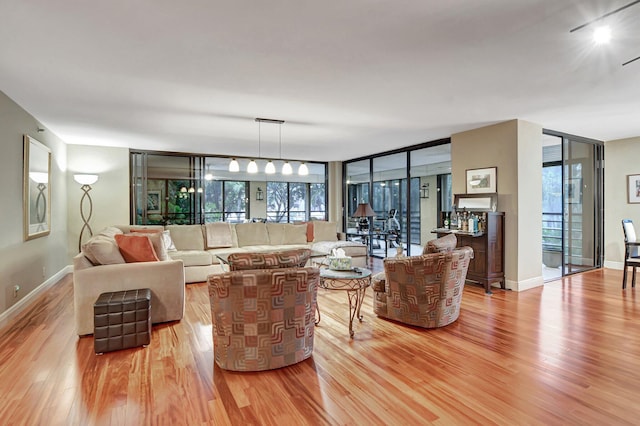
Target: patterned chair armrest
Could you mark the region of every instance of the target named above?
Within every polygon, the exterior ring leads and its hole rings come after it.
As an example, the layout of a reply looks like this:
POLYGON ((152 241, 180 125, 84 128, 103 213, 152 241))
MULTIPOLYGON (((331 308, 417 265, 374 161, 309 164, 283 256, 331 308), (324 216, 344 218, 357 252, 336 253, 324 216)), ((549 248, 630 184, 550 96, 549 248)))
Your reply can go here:
POLYGON ((386 283, 386 279, 385 272, 383 271, 373 275, 371 281, 372 283, 372 287, 375 292, 385 292, 386 283))

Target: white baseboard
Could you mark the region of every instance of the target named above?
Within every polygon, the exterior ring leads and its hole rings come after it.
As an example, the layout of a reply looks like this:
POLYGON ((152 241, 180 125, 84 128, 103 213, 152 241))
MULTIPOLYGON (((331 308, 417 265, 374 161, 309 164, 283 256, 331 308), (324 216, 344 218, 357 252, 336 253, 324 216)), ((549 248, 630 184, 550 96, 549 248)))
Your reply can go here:
POLYGON ((506 288, 515 291, 523 291, 527 290, 544 285, 544 278, 541 276, 536 277, 521 281, 506 280, 506 288))
POLYGON ((624 268, 624 262, 610 261, 605 260, 603 266, 606 268, 614 269, 619 270, 623 270, 624 268))
POLYGON ((66 275, 73 272, 73 268, 72 265, 68 265, 41 284, 0 315, 0 328, 2 328, 21 313, 25 308, 43 292, 58 282, 66 275))

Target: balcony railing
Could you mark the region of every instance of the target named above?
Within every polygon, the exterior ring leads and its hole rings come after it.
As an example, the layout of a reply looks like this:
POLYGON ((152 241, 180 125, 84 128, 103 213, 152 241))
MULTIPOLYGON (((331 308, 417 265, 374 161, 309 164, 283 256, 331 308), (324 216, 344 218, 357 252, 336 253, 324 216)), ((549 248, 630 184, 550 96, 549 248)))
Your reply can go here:
POLYGON ((555 251, 562 251, 562 224, 563 222, 562 213, 543 212, 542 225, 542 242, 544 250, 555 251))

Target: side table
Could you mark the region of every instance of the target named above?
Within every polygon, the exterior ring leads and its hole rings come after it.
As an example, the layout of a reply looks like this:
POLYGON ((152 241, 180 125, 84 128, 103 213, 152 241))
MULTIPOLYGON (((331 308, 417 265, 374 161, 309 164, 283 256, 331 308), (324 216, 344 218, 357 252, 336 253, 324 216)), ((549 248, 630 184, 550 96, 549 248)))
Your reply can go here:
MULTIPOLYGON (((353 326, 353 319, 357 316, 360 321, 362 321, 362 316, 360 312, 362 303, 367 289, 371 283, 371 270, 364 268, 355 268, 351 270, 334 270, 327 268, 320 268, 320 287, 329 290, 341 290, 347 292, 349 304, 349 334, 352 339, 354 335, 353 326)), ((320 321, 320 309, 316 303, 318 317, 316 321, 316 326, 320 321)))

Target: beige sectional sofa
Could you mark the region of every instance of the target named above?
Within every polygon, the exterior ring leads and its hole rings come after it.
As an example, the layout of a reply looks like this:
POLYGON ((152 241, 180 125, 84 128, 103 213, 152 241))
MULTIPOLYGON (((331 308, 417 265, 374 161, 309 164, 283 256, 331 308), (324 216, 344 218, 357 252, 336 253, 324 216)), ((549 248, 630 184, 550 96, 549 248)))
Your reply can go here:
POLYGON ((308 224, 255 223, 232 224, 223 222, 200 225, 168 225, 165 229, 169 231, 176 250, 168 252, 169 258, 183 260, 186 283, 206 281, 209 274, 224 272, 224 263, 220 260, 232 253, 245 252, 270 252, 301 248, 308 248, 312 250, 312 256, 316 257, 330 255, 333 248, 342 248, 347 256, 353 257, 353 266, 366 266, 366 246, 359 243, 340 240, 336 222, 313 221, 308 224))
POLYGON ((309 248, 316 257, 329 255, 334 248, 343 248, 348 256, 353 257, 353 266, 366 266, 366 246, 360 243, 339 240, 336 223, 315 221, 310 224, 250 223, 237 224, 213 223, 202 225, 188 225, 148 226, 126 225, 107 228, 83 245, 83 251, 74 257, 74 303, 77 335, 93 334, 93 304, 101 293, 140 288, 150 288, 152 293, 151 320, 155 323, 182 319, 184 311, 184 283, 204 282, 210 274, 219 273, 225 270, 222 260, 231 253, 246 252, 267 252, 287 250, 295 248, 309 248), (159 232, 152 239, 160 262, 147 262, 125 263, 114 240, 114 234, 145 230, 159 232))

